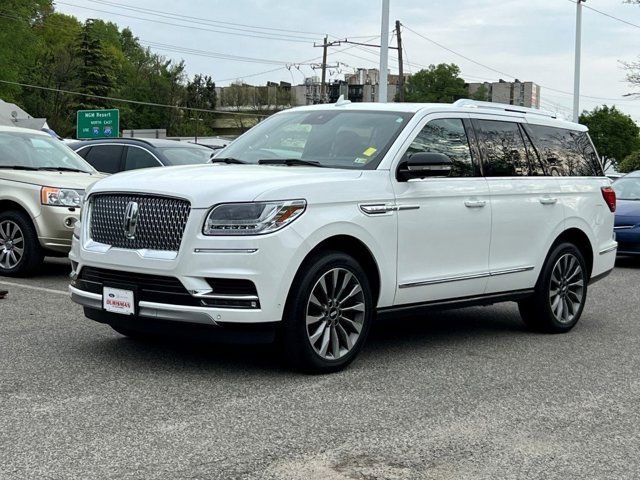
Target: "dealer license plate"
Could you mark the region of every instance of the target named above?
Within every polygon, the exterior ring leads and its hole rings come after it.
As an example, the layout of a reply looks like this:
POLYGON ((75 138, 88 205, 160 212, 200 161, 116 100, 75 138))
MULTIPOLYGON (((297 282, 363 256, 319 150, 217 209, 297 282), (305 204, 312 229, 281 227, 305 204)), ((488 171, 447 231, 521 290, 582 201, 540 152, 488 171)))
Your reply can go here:
POLYGON ((104 287, 103 292, 103 309, 108 312, 126 315, 135 315, 134 292, 132 291, 108 287, 104 287))

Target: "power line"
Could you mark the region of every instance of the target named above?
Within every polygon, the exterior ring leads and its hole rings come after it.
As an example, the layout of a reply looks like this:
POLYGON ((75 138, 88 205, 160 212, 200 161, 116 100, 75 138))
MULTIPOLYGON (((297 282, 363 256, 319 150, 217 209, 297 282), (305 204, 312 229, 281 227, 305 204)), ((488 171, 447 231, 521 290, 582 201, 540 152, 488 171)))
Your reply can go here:
POLYGON ((89 94, 62 89, 41 86, 5 80, 0 80, 1 83, 19 86, 26 88, 30 88, 67 94, 112 101, 116 102, 136 104, 138 105, 160 107, 208 113, 215 113, 235 115, 240 115, 256 117, 267 117, 268 115, 218 110, 179 106, 175 105, 171 105, 149 102, 139 101, 99 95, 89 94))
MULTIPOLYGON (((436 45, 445 50, 486 69, 507 77, 516 79, 517 76, 499 70, 475 60, 442 44, 431 39, 407 26, 403 22, 403 26, 408 30, 427 41, 436 45)), ((609 101, 623 102, 634 101, 632 100, 626 100, 618 98, 604 97, 600 97, 580 94, 580 98, 609 101)), ((540 86, 548 90, 566 95, 573 96, 572 92, 565 91, 540 84, 540 86)))
MULTIPOLYGON (((640 25, 633 23, 602 11, 587 5, 583 3, 582 7, 588 9, 606 17, 636 28, 640 29, 640 25)), ((567 0, 571 3, 576 4, 576 0, 567 0)))
MULTIPOLYGON (((199 27, 191 24, 189 25, 185 25, 173 22, 169 22, 160 20, 147 18, 93 8, 69 3, 62 1, 57 1, 56 3, 97 12, 145 21, 165 25, 177 27, 223 34, 245 37, 283 41, 295 43, 303 43, 307 44, 311 40, 306 40, 273 36, 277 34, 254 35, 255 34, 218 30, 209 28, 199 27)), ((191 23, 199 23, 192 20, 191 23)), ((218 27, 222 29, 226 27, 218 27)))
POLYGON ((94 2, 109 6, 145 13, 153 15, 162 16, 168 15, 172 18, 178 17, 193 20, 204 21, 213 24, 230 25, 236 27, 243 27, 258 30, 263 30, 284 32, 293 33, 306 34, 316 36, 322 36, 326 34, 324 33, 298 30, 293 30, 271 27, 260 26, 216 20, 213 20, 200 17, 195 17, 177 13, 144 8, 140 7, 133 7, 120 4, 119 3, 105 0, 94 0, 94 2))

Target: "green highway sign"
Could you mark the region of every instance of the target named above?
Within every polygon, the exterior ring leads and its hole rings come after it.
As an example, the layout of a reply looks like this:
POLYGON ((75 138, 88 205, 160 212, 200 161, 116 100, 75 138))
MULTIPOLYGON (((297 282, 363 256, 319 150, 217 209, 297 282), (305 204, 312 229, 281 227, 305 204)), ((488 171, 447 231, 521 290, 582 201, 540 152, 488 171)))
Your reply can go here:
POLYGON ((103 109, 101 110, 81 110, 77 111, 77 126, 76 139, 82 139, 105 138, 114 138, 119 137, 119 109, 103 109))

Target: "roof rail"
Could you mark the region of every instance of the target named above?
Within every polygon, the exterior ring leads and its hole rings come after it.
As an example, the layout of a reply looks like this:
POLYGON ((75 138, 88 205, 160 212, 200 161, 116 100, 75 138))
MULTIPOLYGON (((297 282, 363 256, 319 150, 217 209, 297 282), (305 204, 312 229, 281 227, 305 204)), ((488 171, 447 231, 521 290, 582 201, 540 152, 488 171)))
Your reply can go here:
POLYGON ((553 118, 557 118, 555 113, 543 110, 514 105, 466 99, 460 99, 453 103, 453 105, 458 107, 481 108, 497 110, 535 115, 553 118))

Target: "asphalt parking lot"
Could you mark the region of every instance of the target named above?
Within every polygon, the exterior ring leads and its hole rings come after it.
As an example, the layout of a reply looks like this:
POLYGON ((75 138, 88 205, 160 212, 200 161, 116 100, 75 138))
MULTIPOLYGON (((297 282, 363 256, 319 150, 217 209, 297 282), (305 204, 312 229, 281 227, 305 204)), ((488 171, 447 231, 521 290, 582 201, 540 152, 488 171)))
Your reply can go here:
POLYGON ((638 478, 640 474, 640 354, 640 261, 622 260, 611 276, 592 287, 583 318, 570 334, 553 336, 528 333, 520 323, 515 303, 432 314, 428 317, 378 322, 361 357, 346 371, 328 376, 305 376, 282 369, 269 348, 200 346, 170 342, 140 344, 86 319, 66 295, 66 262, 49 261, 41 275, 34 279, 0 280, 0 288, 11 292, 0 304, 0 475, 4 479, 128 478, 165 479, 535 479, 638 478))

